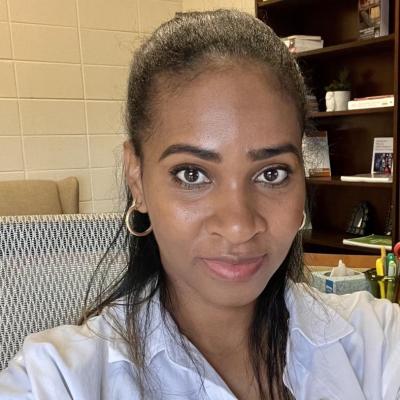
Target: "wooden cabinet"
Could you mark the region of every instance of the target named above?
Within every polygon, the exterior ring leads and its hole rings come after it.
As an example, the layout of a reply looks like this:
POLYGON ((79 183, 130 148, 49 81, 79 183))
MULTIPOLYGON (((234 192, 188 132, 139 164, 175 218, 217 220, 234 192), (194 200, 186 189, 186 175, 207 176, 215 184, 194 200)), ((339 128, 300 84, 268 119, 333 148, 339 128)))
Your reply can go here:
POLYGON ((373 233, 383 234, 390 209, 392 209, 392 238, 394 242, 400 241, 400 220, 399 153, 400 149, 399 136, 399 46, 400 0, 390 0, 389 35, 366 40, 359 40, 358 0, 268 0, 256 2, 256 16, 272 27, 280 38, 296 34, 323 36, 324 48, 297 54, 296 57, 305 76, 307 85, 318 99, 319 111, 311 115, 312 124, 318 129, 328 131, 332 178, 321 178, 307 179, 307 185, 313 229, 304 235, 305 250, 311 252, 350 253, 367 253, 371 250, 342 245, 342 238, 355 236, 344 233, 354 208, 360 201, 367 201, 371 207, 373 233), (339 71, 345 67, 350 71, 351 91, 351 98, 389 94, 395 94, 395 107, 333 112, 325 112, 325 86, 338 77, 339 71), (349 175, 369 172, 371 163, 373 141, 375 137, 394 137, 394 175, 393 183, 352 183, 340 181, 340 175, 349 175))

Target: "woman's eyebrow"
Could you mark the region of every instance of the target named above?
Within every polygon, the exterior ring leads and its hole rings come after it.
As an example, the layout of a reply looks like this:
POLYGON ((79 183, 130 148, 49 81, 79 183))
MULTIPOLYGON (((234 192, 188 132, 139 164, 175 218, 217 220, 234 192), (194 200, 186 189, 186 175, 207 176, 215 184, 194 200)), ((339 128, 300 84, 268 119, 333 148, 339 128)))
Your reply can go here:
POLYGON ((164 151, 159 159, 159 162, 164 159, 169 155, 183 153, 190 154, 197 157, 207 161, 211 161, 219 163, 222 161, 221 155, 213 151, 195 146, 186 144, 175 144, 170 146, 164 151))
MULTIPOLYGON (((212 161, 218 163, 222 162, 222 157, 219 153, 200 147, 187 144, 174 144, 165 149, 159 159, 159 162, 171 155, 176 154, 189 154, 204 160, 207 161, 212 161)), ((265 160, 285 153, 292 153, 301 161, 301 155, 299 149, 294 145, 289 143, 277 146, 251 150, 247 153, 250 160, 255 161, 265 160)))
POLYGON ((279 155, 286 153, 291 153, 295 155, 300 161, 302 157, 300 151, 296 146, 290 143, 286 143, 288 144, 284 144, 274 147, 268 147, 249 151, 249 156, 252 161, 258 161, 267 159, 279 155))

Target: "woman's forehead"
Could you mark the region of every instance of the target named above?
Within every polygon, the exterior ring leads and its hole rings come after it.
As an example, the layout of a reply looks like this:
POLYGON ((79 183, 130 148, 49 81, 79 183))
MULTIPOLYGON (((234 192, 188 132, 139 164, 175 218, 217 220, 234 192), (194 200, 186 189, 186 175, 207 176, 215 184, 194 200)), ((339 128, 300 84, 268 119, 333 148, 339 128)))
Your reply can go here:
POLYGON ((271 85, 265 76, 256 70, 246 70, 238 68, 221 72, 205 73, 183 86, 179 91, 158 104, 154 117, 158 119, 157 130, 149 141, 164 147, 172 143, 185 142, 197 145, 206 144, 210 147, 233 144, 261 145, 267 141, 271 143, 293 141, 297 143, 300 138, 298 116, 295 104, 276 84, 275 77, 271 75, 271 85))

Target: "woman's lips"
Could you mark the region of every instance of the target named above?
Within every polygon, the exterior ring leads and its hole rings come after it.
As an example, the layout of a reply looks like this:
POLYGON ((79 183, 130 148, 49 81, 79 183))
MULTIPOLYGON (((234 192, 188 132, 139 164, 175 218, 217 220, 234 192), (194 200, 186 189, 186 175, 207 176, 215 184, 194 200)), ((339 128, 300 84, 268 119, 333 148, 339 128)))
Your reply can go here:
POLYGON ((246 260, 240 261, 236 263, 225 261, 218 259, 209 259, 203 258, 202 260, 207 268, 212 274, 220 279, 231 281, 245 281, 249 280, 252 276, 256 274, 260 268, 264 260, 264 256, 259 257, 246 260))

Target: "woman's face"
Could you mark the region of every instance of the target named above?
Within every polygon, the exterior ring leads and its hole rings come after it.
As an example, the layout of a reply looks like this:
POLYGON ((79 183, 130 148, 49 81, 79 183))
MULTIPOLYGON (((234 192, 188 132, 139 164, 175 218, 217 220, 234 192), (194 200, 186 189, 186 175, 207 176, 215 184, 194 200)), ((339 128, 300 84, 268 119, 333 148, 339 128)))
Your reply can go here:
POLYGON ((125 152, 125 160, 128 166, 128 181, 134 196, 141 204, 139 210, 149 214, 168 280, 178 294, 220 306, 243 306, 254 302, 285 258, 302 221, 305 197, 305 185, 301 156, 301 134, 294 102, 282 92, 275 77, 255 66, 248 65, 233 67, 224 71, 211 71, 203 73, 159 104, 156 111, 157 129, 143 145, 143 165, 139 163, 127 145, 125 152))

